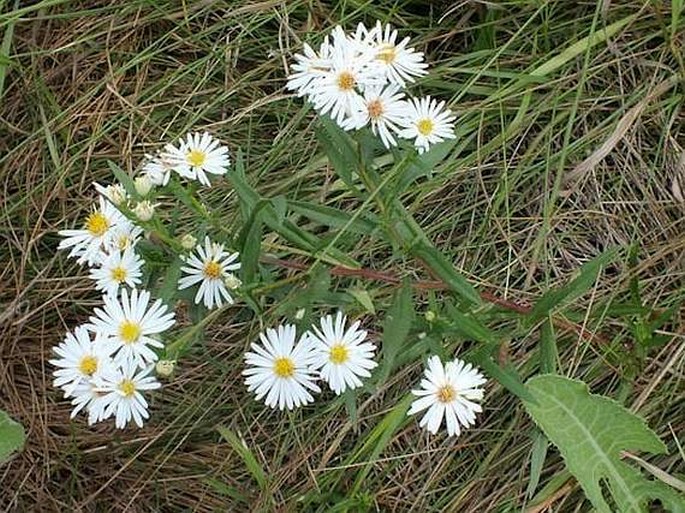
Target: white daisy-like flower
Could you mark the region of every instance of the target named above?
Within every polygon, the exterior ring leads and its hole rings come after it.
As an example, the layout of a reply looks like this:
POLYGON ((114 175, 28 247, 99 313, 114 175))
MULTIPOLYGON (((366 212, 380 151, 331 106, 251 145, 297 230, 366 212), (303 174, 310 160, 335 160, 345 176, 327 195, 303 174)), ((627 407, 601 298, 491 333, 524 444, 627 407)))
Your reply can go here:
POLYGON ((367 331, 359 329, 360 321, 356 321, 349 329, 345 329, 347 318, 339 310, 334 320, 332 315, 327 315, 320 320, 320 329, 313 325, 313 333, 308 334, 314 355, 312 362, 312 368, 319 371, 322 377, 336 394, 340 394, 348 388, 352 389, 362 386, 361 377, 367 378, 371 375, 369 371, 379 365, 373 359, 375 347, 372 343, 366 342, 367 331))
MULTIPOLYGON (((145 154, 145 161, 142 168, 142 173, 149 178, 154 185, 160 186, 164 186, 168 183, 174 163, 170 158, 163 153, 160 153, 154 156, 145 154)), ((168 145, 166 147, 172 147, 174 146, 168 145)))
POLYGON ((211 185, 206 173, 223 176, 228 170, 229 164, 228 147, 221 145, 220 141, 214 138, 208 133, 188 133, 185 140, 179 139, 179 147, 169 144, 164 148, 164 158, 169 160, 175 171, 184 177, 197 180, 206 187, 211 185))
POLYGON ((49 360, 52 365, 59 368, 52 374, 56 377, 52 385, 63 388, 65 397, 69 397, 79 385, 91 379, 93 375, 111 363, 110 355, 116 350, 116 345, 110 343, 102 334, 95 332, 93 339, 85 326, 77 326, 73 333, 68 332, 63 342, 53 348, 54 352, 61 358, 49 360))
POLYGON ((142 274, 141 268, 143 264, 142 260, 134 251, 130 246, 122 252, 115 250, 106 255, 104 255, 99 267, 91 269, 90 274, 90 278, 96 282, 96 289, 101 291, 106 294, 112 294, 116 295, 120 286, 125 285, 131 288, 134 288, 141 283, 140 279, 142 274))
POLYGON ((104 394, 97 391, 93 378, 89 380, 81 383, 72 391, 71 395, 72 399, 71 403, 74 407, 69 418, 75 418, 78 413, 84 409, 88 412, 88 426, 105 419, 103 418, 104 410, 96 406, 97 401, 102 398, 104 394))
POLYGON ((437 433, 445 416, 448 436, 459 435, 461 431, 460 425, 466 428, 475 423, 475 414, 482 411, 481 405, 473 401, 480 401, 483 397, 483 391, 481 387, 486 381, 483 375, 470 364, 458 359, 445 363, 444 368, 439 356, 431 356, 428 360, 428 364, 425 370, 425 378, 421 380, 421 390, 411 390, 413 394, 420 397, 412 403, 407 415, 412 415, 428 409, 420 422, 420 427, 424 427, 432 434, 437 433))
POLYGON ((134 362, 126 362, 120 367, 95 376, 93 380, 95 386, 94 390, 103 395, 91 404, 90 410, 97 419, 105 419, 114 414, 116 428, 123 429, 132 420, 142 429, 144 419, 149 419, 148 404, 141 392, 160 388, 161 385, 154 376, 150 376, 153 366, 148 367, 138 372, 134 362))
MULTIPOLYGON (((125 219, 113 229, 111 239, 109 243, 104 249, 104 253, 108 254, 114 251, 123 251, 134 248, 137 243, 140 239, 143 233, 143 229, 133 223, 129 219, 125 219)), ((99 259, 101 260, 105 257, 101 255, 99 259)))
POLYGON ((194 299, 196 304, 202 302, 209 310, 215 307, 221 307, 223 303, 222 298, 229 304, 234 303, 226 285, 225 279, 231 272, 240 268, 241 264, 237 261, 239 254, 226 251, 223 245, 211 242, 209 237, 205 237, 204 247, 199 243, 195 249, 196 253, 180 257, 186 265, 180 270, 187 275, 180 278, 178 284, 180 290, 185 289, 199 283, 200 284, 194 299))
POLYGON ((331 66, 330 57, 331 46, 326 36, 318 51, 313 51, 312 47, 305 43, 303 47, 304 54, 296 54, 294 58, 296 62, 290 66, 292 73, 288 76, 287 89, 297 91, 297 96, 304 96, 310 93, 312 86, 329 71, 331 66))
POLYGON ((417 148, 419 153, 423 153, 429 149, 430 145, 455 138, 454 125, 455 117, 449 109, 445 109, 445 101, 438 102, 429 96, 418 99, 416 98, 411 99, 407 116, 403 122, 404 127, 399 133, 400 137, 414 140, 414 144, 417 148))
POLYGON ((151 336, 168 330, 175 323, 173 311, 168 312, 168 308, 159 298, 148 308, 150 300, 150 293, 145 290, 132 289, 130 295, 126 288, 122 288, 120 298, 109 294, 103 297, 104 309, 98 308, 94 310, 95 316, 90 317, 87 326, 91 331, 100 332, 116 344, 117 350, 114 359, 115 363, 123 365, 129 362, 135 362, 142 368, 158 359, 157 355, 149 346, 160 348, 164 347, 163 343, 151 336))
POLYGON ((267 329, 265 334, 260 332, 261 345, 253 343, 251 347, 253 351, 245 353, 245 360, 248 367, 241 373, 246 376, 245 382, 250 392, 254 392, 257 400, 263 400, 269 407, 289 410, 315 401, 310 391, 319 393, 320 389, 315 382, 315 375, 310 367, 313 355, 306 335, 301 338, 299 342, 295 344, 296 334, 295 325, 280 325, 277 330, 267 329))
POLYGON ((375 63, 387 80, 403 88, 406 81, 413 82, 415 77, 427 74, 428 64, 424 62, 424 56, 422 52, 418 52, 411 48, 407 47, 410 41, 409 37, 404 38, 401 42, 397 43, 398 32, 388 24, 383 27, 379 20, 371 32, 375 49, 375 63))
POLYGON ((387 149, 397 144, 393 133, 397 134, 401 130, 400 126, 411 111, 408 102, 403 99, 404 95, 396 85, 390 85, 384 88, 377 86, 367 87, 363 94, 363 109, 356 112, 344 123, 343 128, 361 128, 370 122, 373 133, 379 136, 387 149))
POLYGON ((383 81, 374 70, 369 68, 370 59, 359 53, 358 45, 349 43, 348 39, 338 44, 339 39, 334 39, 335 43, 332 49, 330 58, 331 66, 321 79, 316 80, 312 85, 310 93, 310 100, 320 114, 327 114, 340 125, 355 112, 363 110, 364 106, 363 98, 358 91, 373 85, 382 85, 383 81))
POLYGON ((58 249, 70 249, 69 257, 78 257, 79 264, 86 263, 91 266, 97 261, 101 250, 110 246, 115 230, 118 226, 127 222, 126 218, 117 210, 115 206, 102 196, 98 196, 98 206, 87 216, 83 229, 69 230, 62 230, 57 233, 66 238, 60 242, 58 249))

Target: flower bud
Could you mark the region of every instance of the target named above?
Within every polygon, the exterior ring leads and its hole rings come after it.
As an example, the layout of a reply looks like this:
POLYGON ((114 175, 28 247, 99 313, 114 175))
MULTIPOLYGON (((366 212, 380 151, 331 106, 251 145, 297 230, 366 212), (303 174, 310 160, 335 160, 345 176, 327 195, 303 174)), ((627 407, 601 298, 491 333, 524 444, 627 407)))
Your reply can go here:
POLYGON ((159 360, 155 366, 155 371, 158 376, 167 378, 171 376, 175 369, 176 364, 176 360, 159 360))
POLYGON ((197 241, 197 240, 192 234, 186 233, 180 239, 180 243, 182 247, 186 250, 191 250, 196 247, 197 241))
POLYGON ((430 322, 428 323, 435 321, 436 317, 436 313, 430 310, 429 310, 425 312, 424 316, 427 322, 430 322))
POLYGON ((136 191, 141 197, 145 197, 149 194, 152 189, 154 184, 150 178, 146 175, 141 175, 135 178, 134 184, 136 191))
POLYGON ((299 308, 295 314, 295 319, 298 320, 298 321, 303 319, 306 312, 307 311, 303 308, 299 308))
POLYGON ((242 281, 236 276, 232 273, 228 273, 224 280, 224 283, 229 290, 235 290, 241 287, 242 285, 242 281))
POLYGON ((126 191, 122 185, 118 183, 112 184, 104 187, 99 184, 95 183, 97 191, 111 201, 114 205, 119 206, 123 204, 127 201, 127 195, 126 191))
POLYGON ((154 214, 155 207, 149 201, 145 200, 140 202, 134 207, 133 211, 138 218, 142 221, 147 221, 151 220, 154 214))

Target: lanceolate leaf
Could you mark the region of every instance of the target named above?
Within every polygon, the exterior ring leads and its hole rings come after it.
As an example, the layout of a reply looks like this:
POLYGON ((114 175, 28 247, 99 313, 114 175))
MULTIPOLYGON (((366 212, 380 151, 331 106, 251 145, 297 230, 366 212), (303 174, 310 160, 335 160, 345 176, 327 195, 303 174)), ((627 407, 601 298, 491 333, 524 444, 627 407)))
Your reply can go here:
POLYGON ((435 248, 419 242, 413 249, 414 256, 424 261, 428 266, 437 276, 448 284, 452 290, 471 303, 480 304, 480 297, 471 284, 461 274, 457 272, 452 263, 435 248))
POLYGON ((685 511, 685 498, 663 483, 645 478, 636 467, 621 459, 621 451, 642 451, 656 454, 665 452, 665 445, 646 425, 644 421, 608 397, 590 394, 586 385, 582 382, 555 375, 541 375, 528 380, 527 387, 537 402, 525 402, 526 409, 553 444, 557 446, 569 470, 575 477, 598 513, 646 513, 650 511, 650 501, 658 500, 668 511, 680 513, 685 511), (606 501, 610 495, 613 507, 606 501))
POLYGON ((352 216, 340 210, 334 208, 298 201, 287 201, 291 210, 321 224, 335 228, 341 228, 346 227, 349 232, 367 235, 372 234, 377 227, 378 221, 372 214, 363 214, 355 219, 351 223, 352 216))
POLYGON ((535 322, 543 318, 551 311, 563 303, 571 300, 585 293, 595 282, 603 266, 605 265, 615 257, 617 251, 612 249, 603 253, 582 266, 577 276, 568 283, 560 288, 552 289, 543 295, 534 306, 529 317, 529 322, 535 322))
POLYGON ((7 460, 13 452, 20 450, 23 446, 26 438, 23 426, 10 418, 8 414, 2 410, 0 410, 0 463, 1 463, 7 460))
POLYGON ((358 165, 357 156, 357 152, 354 143, 348 134, 337 126, 328 116, 320 116, 319 123, 322 128, 317 131, 318 138, 323 147, 325 152, 338 175, 345 183, 349 188, 356 189, 353 180, 353 173, 358 165))
POLYGON ((396 294, 393 303, 387 314, 383 326, 383 341, 382 352, 383 362, 380 377, 381 382, 387 378, 392 370, 397 356, 404 344, 411 327, 414 316, 411 288, 406 282, 396 294))
POLYGON ((217 429, 222 437, 226 440, 242 460, 261 490, 265 490, 268 484, 267 476, 254 454, 241 438, 231 430, 223 426, 219 426, 217 429))

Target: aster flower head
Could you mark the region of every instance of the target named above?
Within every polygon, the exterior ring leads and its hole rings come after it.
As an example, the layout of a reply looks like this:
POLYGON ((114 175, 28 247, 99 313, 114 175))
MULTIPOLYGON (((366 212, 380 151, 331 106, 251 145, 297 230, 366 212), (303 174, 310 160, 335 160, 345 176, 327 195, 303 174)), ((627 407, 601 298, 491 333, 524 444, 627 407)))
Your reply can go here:
POLYGON ((96 282, 96 289, 101 291, 106 294, 110 294, 116 295, 120 287, 125 285, 133 289, 142 282, 140 280, 142 273, 141 269, 143 262, 130 246, 123 251, 113 250, 108 254, 102 254, 102 258, 98 267, 92 268, 90 272, 90 278, 96 282))
POLYGON ((98 196, 98 204, 86 218, 82 229, 68 230, 62 230, 57 233, 66 239, 60 242, 58 249, 70 249, 69 257, 78 257, 78 263, 92 265, 98 260, 100 251, 111 246, 116 228, 128 221, 117 209, 112 203, 102 196, 98 196))
POLYGON ((329 385, 334 392, 339 395, 347 389, 352 389, 362 386, 361 377, 366 378, 370 376, 370 371, 378 365, 373 359, 375 348, 374 344, 365 341, 367 337, 367 331, 359 329, 360 321, 355 322, 346 330, 347 318, 339 310, 334 319, 332 315, 324 316, 320 322, 320 327, 313 326, 309 336, 314 356, 312 360, 312 368, 319 371, 322 377, 329 385))
POLYGON ((334 44, 331 51, 330 68, 312 87, 310 93, 310 100, 320 114, 327 114, 340 125, 355 112, 363 110, 363 99, 359 92, 366 87, 374 85, 382 85, 383 81, 374 69, 368 66, 371 59, 371 54, 361 53, 359 45, 350 42, 349 38, 334 37, 334 44))
POLYGON ((291 74, 288 76, 287 89, 296 91, 298 96, 303 96, 308 95, 318 80, 325 76, 330 70, 331 64, 330 60, 331 46, 326 36, 318 51, 313 50, 311 46, 305 43, 303 46, 303 54, 295 54, 294 58, 296 62, 290 66, 291 74))
POLYGON ((399 136, 409 139, 414 139, 414 144, 417 148, 419 153, 423 153, 429 149, 430 145, 455 138, 454 129, 455 116, 446 108, 444 100, 439 102, 429 96, 418 99, 414 97, 409 103, 409 109, 403 122, 404 128, 400 131, 399 136))
POLYGON ((112 230, 112 235, 108 245, 104 249, 98 259, 100 262, 108 254, 114 251, 124 251, 127 249, 133 249, 143 234, 143 229, 133 223, 129 219, 125 219, 112 230))
POLYGON ((186 275, 180 278, 178 285, 181 290, 201 283, 194 298, 196 304, 202 302, 209 309, 222 306, 224 300, 229 304, 233 304, 233 299, 226 285, 226 278, 234 271, 239 269, 241 265, 237 260, 240 254, 227 252, 222 244, 211 242, 209 237, 205 237, 204 245, 198 244, 194 252, 188 256, 180 256, 186 265, 180 269, 186 275))
POLYGON ((185 178, 196 179, 205 186, 211 185, 207 174, 222 175, 228 171, 229 163, 228 148, 219 141, 206 132, 202 133, 196 132, 187 134, 185 139, 180 139, 177 146, 168 143, 165 147, 163 158, 167 159, 177 173, 185 178))
POLYGON ((156 155, 145 155, 145 163, 143 164, 142 171, 143 175, 148 177, 152 184, 159 186, 164 186, 168 184, 173 166, 173 161, 164 153, 159 153, 156 155))
POLYGON ((74 389, 70 395, 72 398, 71 403, 74 408, 71 413, 70 418, 75 418, 78 413, 85 409, 88 413, 88 425, 92 425, 104 419, 104 410, 96 407, 98 401, 104 394, 97 391, 93 378, 89 380, 82 382, 74 389))
POLYGON ((347 129, 352 128, 360 128, 370 123, 372 132, 380 137, 386 148, 397 145, 396 139, 393 134, 397 134, 401 129, 400 127, 411 111, 408 102, 404 99, 404 93, 400 92, 398 86, 390 85, 383 88, 376 86, 366 88, 363 94, 363 107, 357 111, 344 123, 343 127, 347 129))
POLYGON ((391 83, 404 87, 406 82, 413 82, 416 77, 427 74, 428 64, 424 62, 424 56, 422 52, 418 52, 408 46, 410 40, 408 36, 398 43, 397 40, 398 32, 387 23, 384 28, 379 20, 371 33, 373 40, 375 64, 386 79, 391 83))
POLYGON ((483 375, 470 364, 466 363, 458 358, 443 365, 439 357, 431 356, 428 360, 428 364, 425 370, 425 378, 421 380, 421 388, 411 392, 420 398, 412 403, 408 416, 427 410, 420 422, 420 427, 425 427, 430 433, 435 434, 439 430, 444 416, 449 436, 458 436, 461 431, 461 427, 466 428, 475 424, 475 414, 482 411, 481 405, 474 401, 481 401, 483 397, 482 385, 487 381, 483 375))
POLYGON ((138 427, 142 428, 144 420, 149 418, 148 403, 144 397, 143 392, 160 388, 161 385, 154 376, 150 376, 153 366, 139 370, 134 362, 128 361, 117 367, 94 377, 93 382, 95 391, 101 395, 90 405, 90 410, 95 418, 104 419, 114 415, 116 428, 123 429, 132 419, 138 427))
POLYGON ((275 329, 267 329, 265 333, 260 333, 261 344, 251 343, 252 351, 245 354, 246 368, 242 374, 246 377, 245 382, 250 392, 254 392, 257 400, 263 400, 269 407, 290 410, 314 401, 311 392, 321 392, 315 381, 316 376, 310 368, 312 361, 312 351, 305 334, 296 344, 296 331, 294 325, 282 325, 275 329))
POLYGON ((143 368, 157 360, 158 356, 149 346, 163 348, 164 344, 152 336, 168 330, 175 323, 173 311, 169 312, 167 307, 159 298, 150 306, 150 293, 145 290, 133 289, 130 294, 124 287, 121 292, 120 297, 109 295, 103 296, 104 308, 96 308, 87 325, 88 329, 95 332, 100 332, 116 345, 117 349, 114 358, 116 364, 123 365, 133 362, 143 368))
POLYGON ((53 351, 58 355, 60 359, 52 359, 48 362, 59 369, 53 372, 55 379, 52 385, 63 388, 66 397, 72 395, 78 386, 89 381, 94 375, 112 364, 110 356, 116 349, 116 345, 110 343, 101 334, 96 332, 92 338, 85 326, 78 326, 71 332, 67 333, 62 343, 54 347, 53 351))

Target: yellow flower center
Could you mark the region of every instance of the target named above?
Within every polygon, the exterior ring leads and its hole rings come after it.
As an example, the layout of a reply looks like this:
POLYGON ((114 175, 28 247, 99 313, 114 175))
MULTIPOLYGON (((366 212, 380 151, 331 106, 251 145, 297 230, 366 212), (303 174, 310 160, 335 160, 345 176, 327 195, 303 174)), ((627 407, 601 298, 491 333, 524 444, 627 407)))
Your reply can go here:
POLYGON ((367 107, 368 112, 371 119, 377 119, 383 114, 384 110, 383 105, 380 99, 376 99, 368 102, 367 107))
POLYGON ((382 61, 387 64, 391 64, 395 61, 397 53, 394 45, 387 44, 380 48, 376 56, 377 59, 382 61))
POLYGON ((97 371, 98 361, 95 357, 90 355, 86 355, 80 360, 79 367, 80 372, 86 375, 91 376, 97 371))
POLYGON ((344 91, 348 91, 352 90, 355 86, 356 82, 354 76, 350 72, 344 71, 338 75, 337 83, 340 90, 344 91))
POLYGON ((426 136, 430 135, 433 131, 434 125, 433 121, 427 118, 419 120, 416 124, 417 128, 420 134, 426 136))
POLYGON ((278 377, 283 378, 289 378, 293 376, 295 372, 295 365, 292 359, 287 357, 280 357, 275 359, 273 367, 274 372, 278 377))
POLYGON ((85 226, 86 230, 94 237, 100 237, 104 235, 110 227, 109 222, 107 218, 99 211, 95 211, 88 215, 86 219, 85 226))
POLYGON ((194 167, 199 167, 203 166, 206 160, 206 153, 198 149, 193 149, 185 155, 188 162, 194 167))
POLYGON ((218 279, 221 275, 221 267, 219 263, 213 260, 204 264, 203 271, 204 276, 209 279, 218 279))
POLYGON ((125 397, 129 397, 133 396, 136 390, 134 382, 128 379, 124 379, 119 385, 119 388, 123 393, 125 397))
POLYGON ((454 388, 450 385, 445 385, 440 387, 436 394, 438 401, 444 403, 448 403, 454 400, 456 396, 456 392, 454 388))
POLYGON ((138 341, 138 340, 141 335, 141 328, 139 324, 135 322, 128 320, 124 320, 119 327, 119 334, 121 339, 127 344, 132 344, 138 341))
POLYGON ((111 278, 115 281, 119 283, 120 283, 124 282, 127 276, 127 270, 120 266, 117 266, 111 270, 111 278))
POLYGON ((345 363, 349 358, 349 351, 347 347, 339 343, 340 344, 335 344, 330 348, 329 359, 332 363, 337 365, 345 363))

